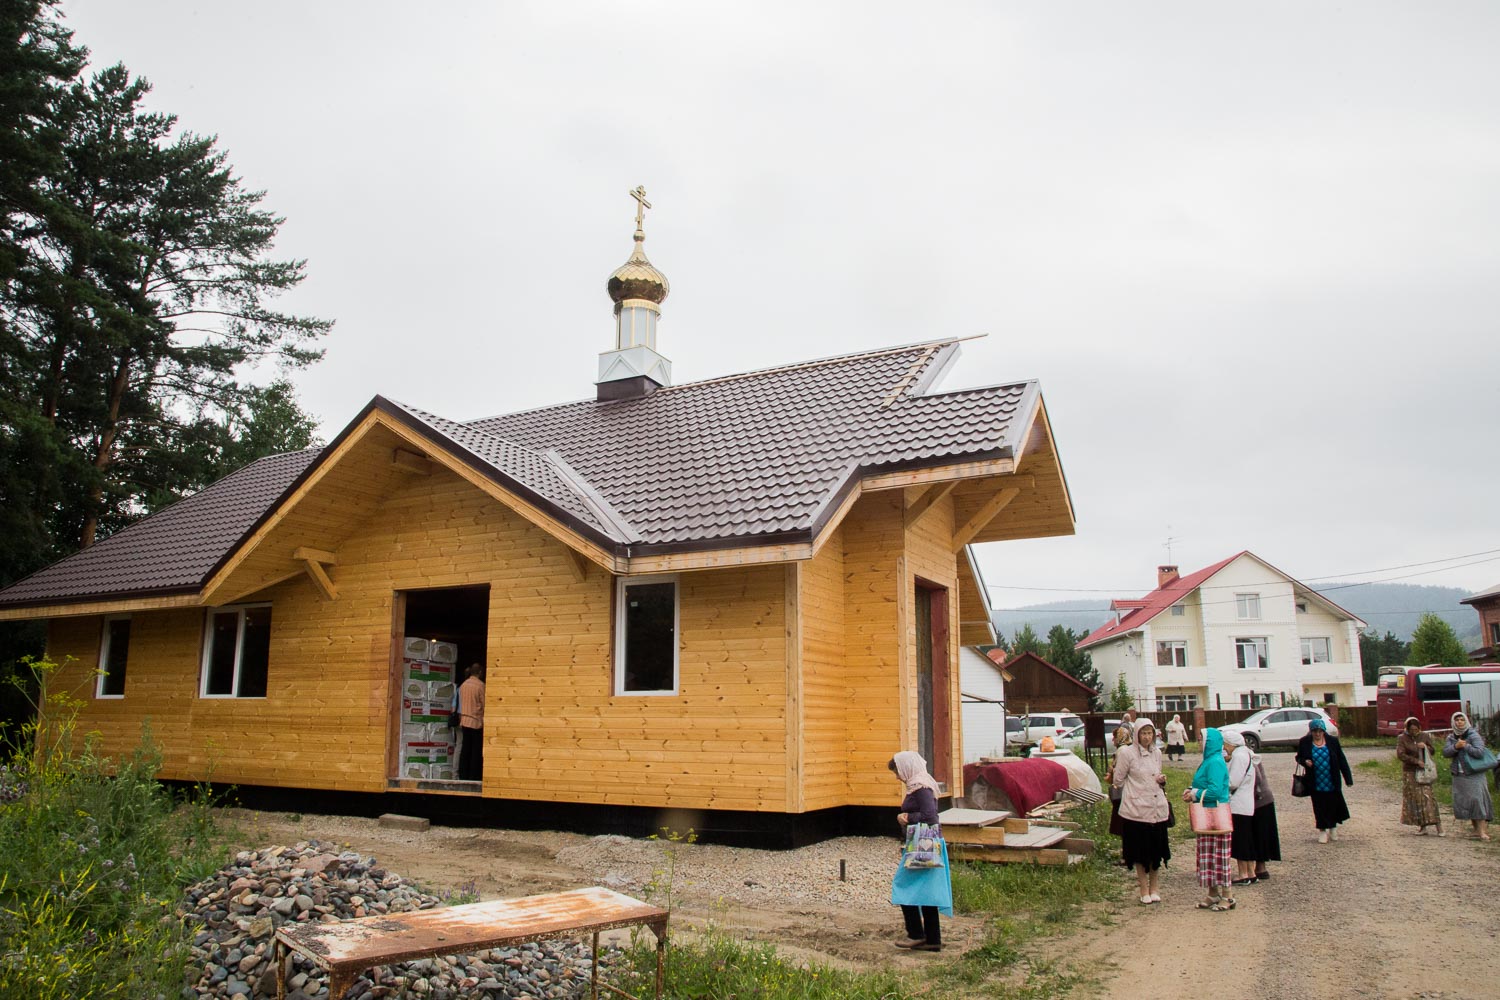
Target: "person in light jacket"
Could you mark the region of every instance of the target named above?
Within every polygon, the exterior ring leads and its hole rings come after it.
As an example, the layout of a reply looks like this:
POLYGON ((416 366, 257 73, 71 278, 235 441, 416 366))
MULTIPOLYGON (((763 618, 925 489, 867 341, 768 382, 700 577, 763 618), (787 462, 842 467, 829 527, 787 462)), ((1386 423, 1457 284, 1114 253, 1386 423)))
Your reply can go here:
POLYGON ((1476 838, 1486 841, 1490 840, 1488 825, 1493 819, 1493 805, 1485 771, 1473 771, 1472 761, 1485 757, 1485 745, 1482 735, 1470 725, 1464 712, 1456 712, 1451 717, 1452 732, 1445 739, 1443 755, 1451 761, 1453 807, 1456 820, 1470 819, 1476 838))
POLYGON ((1185 756, 1185 746, 1187 739, 1186 727, 1182 722, 1179 714, 1174 714, 1165 727, 1166 743, 1166 754, 1169 761, 1175 758, 1181 761, 1185 756))
POLYGON ((1122 747, 1116 757, 1112 785, 1121 791, 1119 811, 1123 829, 1122 846, 1125 863, 1134 868, 1138 885, 1140 903, 1144 905, 1162 902, 1158 890, 1159 868, 1170 859, 1168 824, 1170 809, 1163 790, 1166 782, 1162 769, 1162 753, 1156 742, 1155 726, 1148 718, 1137 723, 1133 744, 1122 747))
POLYGON ((1253 757, 1241 732, 1233 730, 1223 732, 1224 742, 1232 751, 1228 764, 1228 779, 1233 829, 1231 840, 1231 856, 1236 864, 1236 876, 1233 885, 1248 885, 1258 881, 1255 873, 1257 854, 1254 824, 1256 775, 1253 757))

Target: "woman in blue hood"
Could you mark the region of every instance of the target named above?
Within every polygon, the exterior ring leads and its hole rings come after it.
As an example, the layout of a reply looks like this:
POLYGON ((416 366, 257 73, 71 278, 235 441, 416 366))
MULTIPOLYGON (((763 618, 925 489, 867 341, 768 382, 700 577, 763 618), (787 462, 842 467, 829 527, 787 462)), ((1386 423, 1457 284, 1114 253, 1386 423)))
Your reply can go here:
MULTIPOLYGON (((1235 909, 1236 902, 1232 894, 1231 853, 1232 833, 1227 829, 1221 833, 1197 833, 1196 863, 1199 884, 1207 889, 1207 899, 1198 903, 1198 908, 1217 912, 1235 909)), ((1203 748, 1204 758, 1193 778, 1192 786, 1183 792, 1183 800, 1211 808, 1229 801, 1230 795, 1228 770, 1225 762, 1223 736, 1217 729, 1209 728, 1204 731, 1203 748)))

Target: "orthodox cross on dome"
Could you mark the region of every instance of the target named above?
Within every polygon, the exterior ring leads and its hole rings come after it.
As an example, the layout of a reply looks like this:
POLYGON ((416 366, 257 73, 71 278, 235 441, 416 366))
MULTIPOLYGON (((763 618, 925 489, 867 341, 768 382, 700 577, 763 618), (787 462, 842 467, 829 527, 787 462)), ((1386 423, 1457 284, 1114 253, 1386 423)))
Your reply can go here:
POLYGON ((633 238, 638 242, 643 242, 644 238, 643 226, 644 210, 652 207, 650 202, 646 200, 646 191, 643 186, 639 185, 628 194, 637 201, 636 218, 636 229, 633 238))

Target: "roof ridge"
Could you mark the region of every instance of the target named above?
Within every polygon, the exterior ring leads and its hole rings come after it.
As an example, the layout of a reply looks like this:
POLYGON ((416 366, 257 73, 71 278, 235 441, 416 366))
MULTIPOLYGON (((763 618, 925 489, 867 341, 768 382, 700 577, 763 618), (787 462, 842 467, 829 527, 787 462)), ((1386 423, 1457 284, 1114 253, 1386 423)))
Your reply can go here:
MULTIPOLYGON (((859 359, 902 353, 922 348, 936 348, 986 336, 979 334, 965 337, 950 337, 858 352, 852 352, 775 366, 747 370, 674 385, 663 386, 654 393, 673 392, 741 379, 768 375, 859 359)), ((597 402, 597 400, 585 397, 577 400, 526 409, 492 414, 463 422, 466 426, 498 419, 548 411, 597 402)))
POLYGON ((571 467, 556 449, 547 449, 541 453, 563 480, 603 524, 615 529, 625 541, 632 543, 641 541, 643 537, 598 491, 587 479, 571 467))

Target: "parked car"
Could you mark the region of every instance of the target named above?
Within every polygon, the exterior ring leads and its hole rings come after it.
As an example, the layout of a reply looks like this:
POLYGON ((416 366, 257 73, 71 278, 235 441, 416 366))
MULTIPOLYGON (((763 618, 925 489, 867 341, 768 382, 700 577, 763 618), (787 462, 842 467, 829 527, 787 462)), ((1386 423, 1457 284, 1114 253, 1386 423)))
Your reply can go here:
POLYGON ((1311 707, 1295 707, 1291 708, 1268 708, 1254 713, 1241 722, 1219 727, 1224 731, 1237 731, 1243 734, 1247 746, 1254 752, 1264 746, 1294 746, 1309 730, 1309 724, 1314 717, 1323 719, 1330 735, 1337 737, 1339 733, 1337 726, 1322 709, 1311 707))
MULTIPOLYGON (((1023 744, 1037 742, 1044 736, 1060 737, 1076 727, 1082 726, 1082 719, 1074 713, 1043 713, 1033 714, 1025 718, 1026 725, 1014 742, 1023 744)), ((1009 732, 1006 739, 1011 740, 1009 732)))
POLYGON ((1005 721, 1005 744, 1010 745, 1017 745, 1024 742, 1024 733, 1026 726, 1026 718, 1014 716, 1006 716, 1005 721))
POLYGON ((1057 750, 1068 750, 1081 755, 1085 749, 1084 725, 1080 725, 1059 736, 1054 737, 1057 750))

